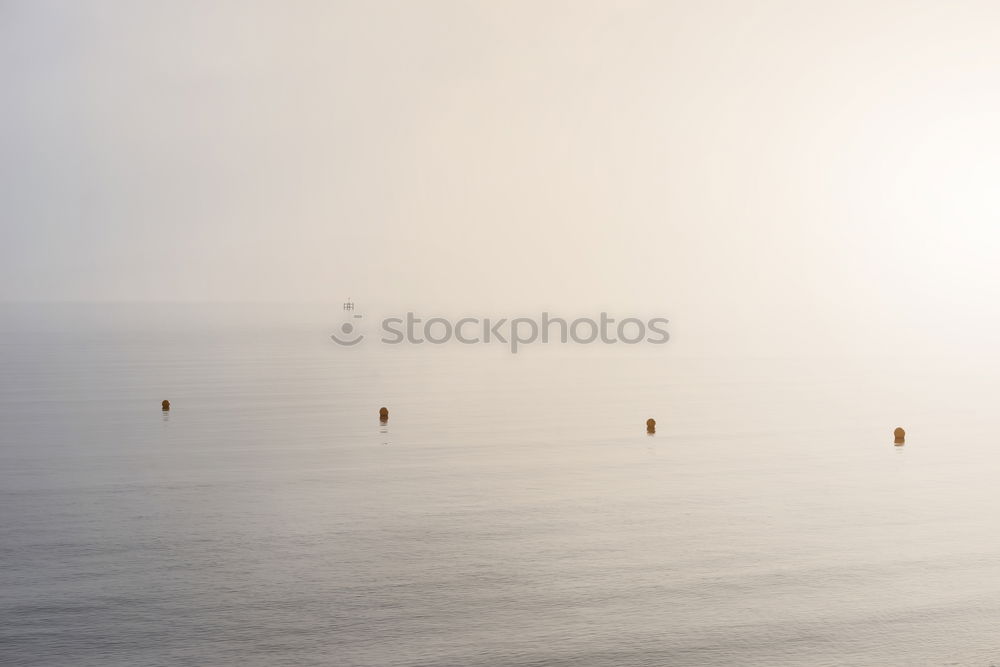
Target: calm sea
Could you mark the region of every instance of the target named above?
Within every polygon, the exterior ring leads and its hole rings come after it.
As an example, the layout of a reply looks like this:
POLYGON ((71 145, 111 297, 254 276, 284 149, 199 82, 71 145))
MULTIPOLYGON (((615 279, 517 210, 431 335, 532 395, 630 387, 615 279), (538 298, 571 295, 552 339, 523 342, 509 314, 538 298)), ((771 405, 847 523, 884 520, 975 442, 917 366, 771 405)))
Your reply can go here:
POLYGON ((2 306, 0 321, 0 663, 6 667, 338 665, 369 666, 910 665, 988 665, 1000 662, 1000 389, 996 371, 938 361, 684 355, 682 346, 532 346, 515 356, 499 347, 337 347, 327 337, 342 320, 338 312, 173 306, 2 306), (910 433, 904 447, 893 446, 890 430, 900 424, 910 433), (659 421, 655 437, 643 432, 648 416, 659 421), (383 404, 392 411, 387 425, 376 418, 383 404))

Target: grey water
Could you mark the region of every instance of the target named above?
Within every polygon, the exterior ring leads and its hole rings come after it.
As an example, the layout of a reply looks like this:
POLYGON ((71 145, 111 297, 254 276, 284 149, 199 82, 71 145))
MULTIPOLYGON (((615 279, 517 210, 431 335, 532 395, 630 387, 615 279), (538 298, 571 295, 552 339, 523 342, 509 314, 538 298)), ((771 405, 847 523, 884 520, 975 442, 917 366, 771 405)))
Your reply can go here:
POLYGON ((478 666, 801 665, 988 665, 1000 662, 1000 466, 997 368, 944 359, 901 360, 685 353, 684 346, 529 346, 517 355, 491 346, 336 346, 327 337, 341 321, 336 311, 259 310, 184 306, 5 306, 0 319, 0 664, 11 667, 210 665, 478 666), (894 447, 890 431, 901 424, 909 431, 906 446, 894 447), (657 434, 644 433, 648 417, 657 418, 657 434), (387 425, 377 420, 383 404, 392 412, 387 425))

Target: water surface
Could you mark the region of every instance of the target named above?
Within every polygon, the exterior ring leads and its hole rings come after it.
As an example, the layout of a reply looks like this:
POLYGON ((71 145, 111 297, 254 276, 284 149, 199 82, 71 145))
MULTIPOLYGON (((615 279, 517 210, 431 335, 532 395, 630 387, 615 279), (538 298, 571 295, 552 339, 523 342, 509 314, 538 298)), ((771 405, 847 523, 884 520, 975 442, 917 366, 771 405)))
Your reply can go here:
POLYGON ((995 371, 943 360, 900 363, 892 360, 686 355, 681 347, 531 347, 516 356, 490 347, 337 347, 326 336, 340 323, 336 313, 170 306, 3 306, 0 354, 0 664, 25 667, 182 665, 521 666, 989 664, 1000 661, 1000 549, 995 371), (906 447, 893 447, 891 430, 902 423, 910 433, 906 447), (646 436, 644 421, 657 418, 658 434, 646 436), (387 426, 376 419, 382 404, 392 411, 387 426), (168 415, 158 409, 164 397, 174 404, 168 415))

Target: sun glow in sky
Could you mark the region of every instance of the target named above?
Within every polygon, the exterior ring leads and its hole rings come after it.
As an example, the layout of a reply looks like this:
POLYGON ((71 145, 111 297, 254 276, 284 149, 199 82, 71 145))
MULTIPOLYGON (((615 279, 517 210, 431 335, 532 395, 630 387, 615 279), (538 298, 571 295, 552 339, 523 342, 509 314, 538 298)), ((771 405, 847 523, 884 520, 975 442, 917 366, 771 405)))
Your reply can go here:
POLYGON ((516 2, 295 2, 0 2, 0 73, 6 98, 0 121, 0 298, 8 300, 113 300, 338 301, 348 295, 367 303, 455 312, 539 309, 663 313, 705 339, 741 333, 784 345, 867 344, 986 344, 996 338, 998 176, 1000 164, 1000 6, 992 2, 775 2, 516 2))

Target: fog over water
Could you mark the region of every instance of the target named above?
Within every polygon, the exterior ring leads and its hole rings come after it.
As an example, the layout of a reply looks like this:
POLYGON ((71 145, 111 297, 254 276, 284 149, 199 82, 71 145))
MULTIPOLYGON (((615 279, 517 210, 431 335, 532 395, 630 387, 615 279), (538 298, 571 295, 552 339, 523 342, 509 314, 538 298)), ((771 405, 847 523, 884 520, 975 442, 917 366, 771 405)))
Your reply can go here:
POLYGON ((0 0, 0 484, 0 663, 23 666, 266 665, 867 665, 996 663, 1000 601, 996 515, 999 304, 1000 4, 985 1, 707 2, 167 2, 0 0), (667 319, 668 343, 610 344, 408 344, 380 344, 381 321, 408 316, 431 319, 667 319), (357 346, 336 345, 330 335, 365 336, 357 346), (908 430, 904 447, 890 442, 896 425, 908 430))
POLYGON ((7 2, 0 5, 0 74, 7 94, 0 129, 0 298, 10 300, 332 301, 352 297, 371 309, 421 309, 468 315, 484 311, 665 312, 698 339, 729 346, 736 337, 781 349, 863 348, 986 347, 997 331, 997 174, 1000 47, 1000 9, 992 2, 790 2, 465 3, 461 2, 135 3, 7 2))

